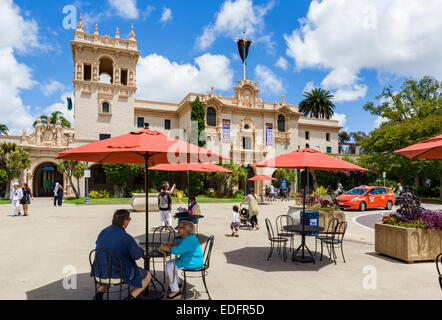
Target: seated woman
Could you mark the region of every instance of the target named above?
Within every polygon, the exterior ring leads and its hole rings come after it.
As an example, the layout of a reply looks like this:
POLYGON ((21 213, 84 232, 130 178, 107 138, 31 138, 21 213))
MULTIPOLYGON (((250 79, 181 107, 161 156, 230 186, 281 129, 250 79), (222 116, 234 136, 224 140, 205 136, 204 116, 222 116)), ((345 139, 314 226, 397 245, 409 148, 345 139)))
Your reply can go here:
POLYGON ((204 262, 203 253, 198 239, 195 234, 195 227, 193 223, 189 221, 182 221, 178 227, 178 231, 181 238, 175 242, 165 242, 161 244, 170 248, 171 248, 171 253, 177 256, 179 258, 170 260, 166 263, 166 268, 170 284, 170 293, 167 297, 167 299, 176 299, 180 297, 181 293, 178 281, 178 269, 186 269, 190 270, 202 268, 204 262))
MULTIPOLYGON (((198 217, 201 213, 200 207, 198 203, 196 202, 196 198, 193 196, 192 195, 189 199, 189 216, 191 216, 198 217)), ((194 224, 198 223, 198 219, 196 218, 192 219, 187 219, 185 220, 190 221, 194 223, 194 224)), ((182 220, 184 219, 180 218, 178 220, 178 227, 180 224, 182 220)))

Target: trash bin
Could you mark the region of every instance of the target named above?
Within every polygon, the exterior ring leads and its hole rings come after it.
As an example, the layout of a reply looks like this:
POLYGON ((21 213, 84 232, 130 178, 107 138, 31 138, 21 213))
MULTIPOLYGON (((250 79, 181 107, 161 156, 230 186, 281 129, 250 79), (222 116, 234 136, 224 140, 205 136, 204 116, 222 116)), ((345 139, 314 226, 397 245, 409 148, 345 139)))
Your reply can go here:
MULTIPOLYGON (((304 225, 314 226, 318 226, 319 218, 319 211, 301 211, 301 222, 302 220, 304 225)), ((307 235, 305 236, 318 236, 318 232, 309 232, 305 234, 307 235)))

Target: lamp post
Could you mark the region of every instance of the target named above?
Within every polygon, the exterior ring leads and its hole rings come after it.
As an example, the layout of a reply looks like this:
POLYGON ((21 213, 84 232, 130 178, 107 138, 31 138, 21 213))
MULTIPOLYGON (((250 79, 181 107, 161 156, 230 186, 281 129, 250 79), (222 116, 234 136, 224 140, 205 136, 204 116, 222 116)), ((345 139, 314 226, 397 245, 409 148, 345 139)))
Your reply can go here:
POLYGON ((90 175, 90 170, 88 168, 88 162, 86 162, 86 168, 84 172, 85 180, 85 199, 84 203, 87 204, 91 203, 88 195, 88 182, 90 175))
POLYGON ((249 168, 247 163, 245 163, 244 166, 245 172, 244 187, 244 196, 247 196, 247 180, 248 172, 249 168))

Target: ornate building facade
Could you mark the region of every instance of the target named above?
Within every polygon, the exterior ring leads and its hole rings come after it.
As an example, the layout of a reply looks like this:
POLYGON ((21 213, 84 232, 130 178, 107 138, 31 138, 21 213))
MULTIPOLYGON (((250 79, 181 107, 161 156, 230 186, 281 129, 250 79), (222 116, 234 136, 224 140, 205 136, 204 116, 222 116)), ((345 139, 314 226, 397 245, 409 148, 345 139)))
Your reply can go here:
MULTIPOLYGON (((39 118, 33 132, 29 136, 24 129, 22 136, 1 136, 0 141, 16 142, 31 155, 32 165, 24 172, 21 182, 27 182, 33 189, 36 196, 44 196, 51 195, 45 187, 57 181, 63 181, 67 194, 72 194, 68 179, 58 174, 55 169, 57 152, 95 141, 124 134, 136 130, 141 130, 147 121, 151 129, 185 140, 191 139, 190 134, 192 104, 198 96, 206 111, 206 138, 207 148, 231 158, 238 164, 249 164, 302 148, 309 147, 325 153, 338 153, 338 133, 341 128, 337 121, 302 117, 297 106, 287 103, 283 95, 279 102, 265 102, 260 97, 258 83, 248 79, 238 81, 232 97, 216 95, 215 88, 208 88, 208 93, 190 93, 178 103, 168 103, 135 99, 137 88, 136 79, 137 65, 140 54, 138 50, 133 27, 128 40, 121 39, 118 28, 114 37, 100 35, 97 25, 93 34, 84 33, 81 17, 71 44, 74 67, 74 108, 75 128, 62 128, 60 123, 54 125, 42 124, 39 118)), ((90 190, 102 188, 107 185, 99 165, 90 164, 92 173, 90 190)), ((263 174, 272 175, 275 170, 270 168, 254 168, 253 174, 263 174)), ((263 184, 257 183, 257 189, 263 188, 263 184)), ((80 184, 82 193, 84 184, 81 180, 80 184)))

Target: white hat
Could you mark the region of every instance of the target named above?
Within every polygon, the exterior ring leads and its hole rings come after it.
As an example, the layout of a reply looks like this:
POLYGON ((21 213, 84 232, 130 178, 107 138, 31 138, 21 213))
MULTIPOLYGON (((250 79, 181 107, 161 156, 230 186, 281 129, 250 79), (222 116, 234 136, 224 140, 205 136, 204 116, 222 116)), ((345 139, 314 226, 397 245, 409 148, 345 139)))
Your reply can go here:
POLYGON ((17 185, 18 187, 19 183, 18 182, 14 182, 13 185, 13 186, 17 185))

